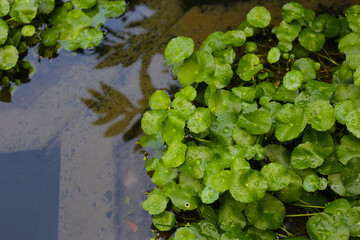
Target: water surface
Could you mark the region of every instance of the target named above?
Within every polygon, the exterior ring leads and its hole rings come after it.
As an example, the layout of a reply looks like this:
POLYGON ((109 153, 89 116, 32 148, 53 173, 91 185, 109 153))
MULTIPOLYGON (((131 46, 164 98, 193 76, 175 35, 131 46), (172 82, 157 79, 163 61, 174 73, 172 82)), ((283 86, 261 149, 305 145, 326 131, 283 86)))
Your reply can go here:
MULTIPOLYGON (((0 187, 2 191, 1 197, 0 232, 1 239, 21 240, 26 239, 43 240, 74 240, 150 239, 152 235, 151 230, 151 217, 142 209, 141 204, 146 198, 145 192, 154 188, 145 171, 140 147, 136 144, 141 135, 140 124, 141 115, 147 109, 149 96, 156 89, 167 89, 174 90, 180 87, 170 74, 162 54, 167 42, 173 37, 181 35, 193 38, 197 48, 210 32, 235 29, 246 16, 246 12, 255 5, 262 4, 272 12, 274 24, 280 20, 280 8, 286 1, 220 1, 138 0, 130 1, 128 11, 120 18, 107 21, 106 27, 107 35, 103 43, 97 49, 75 54, 62 50, 56 59, 39 59, 35 48, 30 50, 27 59, 36 65, 36 71, 30 83, 20 86, 15 92, 10 103, 0 103, 0 187)), ((314 1, 302 0, 303 5, 323 12, 332 11, 340 12, 356 1, 314 1)))

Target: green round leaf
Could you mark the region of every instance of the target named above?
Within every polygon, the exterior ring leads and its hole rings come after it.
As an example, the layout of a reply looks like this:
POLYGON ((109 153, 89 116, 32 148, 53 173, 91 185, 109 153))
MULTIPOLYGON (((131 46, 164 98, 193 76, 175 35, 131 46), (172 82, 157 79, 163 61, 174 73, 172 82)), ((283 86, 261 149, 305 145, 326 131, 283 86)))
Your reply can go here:
POLYGON ((188 146, 180 142, 174 142, 169 145, 167 150, 163 155, 162 160, 165 166, 170 167, 177 167, 183 164, 185 160, 185 155, 187 147, 188 146))
POLYGON ((73 5, 77 8, 83 9, 87 9, 92 7, 96 4, 96 0, 72 0, 73 5))
POLYGON ((251 42, 246 42, 245 48, 247 52, 252 52, 256 51, 257 47, 257 44, 255 42, 249 41, 251 42))
POLYGON ((296 70, 292 70, 288 72, 287 72, 283 80, 284 81, 283 84, 285 88, 292 91, 300 88, 303 81, 303 75, 301 71, 296 70))
POLYGON ((180 167, 181 171, 182 171, 193 177, 197 179, 203 178, 204 176, 205 170, 208 163, 209 162, 213 160, 213 153, 208 147, 202 146, 189 146, 187 149, 185 163, 180 167))
POLYGON ((288 41, 286 41, 282 40, 284 41, 279 41, 278 45, 277 46, 283 53, 284 51, 284 55, 282 55, 284 59, 288 59, 289 58, 288 56, 290 55, 285 55, 285 53, 287 53, 291 51, 293 47, 292 42, 288 41))
POLYGON ((334 150, 334 143, 331 134, 328 132, 319 132, 313 129, 309 128, 310 129, 307 129, 303 136, 303 142, 311 142, 320 147, 318 148, 321 148, 324 154, 323 156, 326 157, 331 154, 334 150))
POLYGON ((311 142, 307 142, 305 143, 299 144, 293 151, 291 154, 291 166, 297 169, 315 168, 320 166, 323 163, 324 159, 324 154, 322 150, 317 147, 317 145, 311 142))
POLYGON ((60 31, 58 28, 54 27, 50 28, 49 28, 42 31, 40 35, 41 40, 44 45, 48 47, 53 46, 57 44, 60 36, 60 31))
POLYGON ((337 217, 326 213, 320 213, 310 218, 306 224, 307 231, 312 239, 315 240, 345 240, 349 239, 349 231, 347 225, 337 217))
POLYGON ((225 193, 223 196, 224 201, 222 201, 222 203, 218 211, 218 217, 217 221, 221 229, 228 232, 237 229, 241 229, 245 227, 246 223, 246 219, 244 215, 243 214, 243 209, 245 208, 245 204, 234 200, 230 195, 225 193))
POLYGON ((356 237, 360 237, 360 226, 359 222, 360 216, 360 208, 358 205, 357 207, 353 207, 347 211, 345 215, 342 218, 345 222, 349 228, 350 234, 350 236, 356 237))
POLYGON ((249 102, 253 102, 256 96, 257 88, 254 86, 247 87, 239 86, 240 87, 235 87, 231 89, 233 93, 235 93, 241 100, 251 103, 249 102))
POLYGON ((0 45, 4 44, 8 36, 9 28, 6 22, 2 19, 0 19, 0 45))
POLYGON ((336 147, 336 155, 339 161, 344 165, 346 165, 351 159, 356 157, 360 157, 360 139, 354 136, 350 135, 345 135, 345 136, 341 138, 340 143, 341 144, 336 147))
POLYGON ((13 0, 12 3, 11 8, 9 14, 14 20, 18 22, 27 24, 31 22, 35 17, 37 13, 37 11, 38 5, 37 0, 25 0, 27 1, 19 0, 13 0))
POLYGON ((165 91, 161 90, 157 90, 150 96, 149 100, 149 104, 150 108, 155 109, 159 109, 166 110, 170 107, 171 101, 170 97, 168 95, 165 91))
POLYGON ((226 47, 226 45, 222 40, 223 35, 224 37, 224 33, 219 31, 218 32, 214 32, 209 35, 208 36, 204 41, 200 47, 200 51, 205 52, 213 53, 215 51, 220 51, 225 49, 226 47))
POLYGON ((269 160, 270 162, 275 163, 279 163, 287 167, 288 169, 290 162, 290 153, 284 146, 276 144, 269 144, 264 147, 264 151, 266 156, 269 160))
POLYGON ((82 49, 92 48, 98 46, 102 42, 103 38, 103 34, 101 31, 101 30, 93 28, 84 28, 86 29, 82 29, 77 38, 77 40, 79 43, 79 47, 82 49))
POLYGON ((304 15, 305 15, 305 11, 304 7, 300 4, 296 2, 291 2, 284 4, 282 7, 282 17, 284 20, 284 21, 289 23, 293 21, 294 20, 301 20, 304 15))
POLYGON ((226 232, 221 235, 220 240, 231 240, 235 239, 248 240, 253 240, 253 238, 248 234, 238 229, 234 229, 236 230, 228 231, 226 232))
POLYGON ((199 133, 204 132, 209 128, 211 124, 211 118, 210 120, 211 115, 210 110, 209 108, 198 107, 200 108, 196 108, 195 112, 191 115, 190 115, 187 125, 190 131, 194 133, 199 133))
POLYGON ((341 199, 337 199, 331 202, 325 207, 324 212, 338 217, 341 218, 343 218, 346 214, 347 211, 351 209, 352 206, 351 205, 346 198, 339 198, 341 199))
POLYGON ((325 189, 327 186, 327 180, 323 178, 321 178, 316 174, 310 174, 304 178, 303 183, 304 190, 308 192, 314 192, 318 190, 325 190, 325 189))
POLYGON ((164 55, 166 60, 169 64, 178 63, 191 56, 194 50, 194 43, 192 39, 191 38, 183 37, 178 37, 170 40, 165 49, 164 55))
POLYGON ((150 194, 146 200, 142 203, 143 209, 149 212, 149 214, 153 215, 162 213, 165 209, 167 205, 168 200, 159 188, 155 188, 150 194))
MULTIPOLYGON (((164 122, 161 132, 163 138, 168 146, 173 144, 174 142, 175 144, 180 142, 184 139, 185 135, 185 130, 184 132, 185 124, 185 120, 175 114, 174 115, 169 115, 164 122)), ((169 114, 173 113, 169 112, 169 114)))
POLYGON ((309 28, 304 28, 300 33, 298 38, 301 45, 306 49, 312 52, 314 52, 318 51, 322 49, 325 43, 325 35, 322 33, 318 33, 313 30, 309 28))
POLYGON ((157 165, 156 164, 156 169, 153 175, 152 176, 151 181, 158 186, 162 186, 165 185, 171 181, 178 175, 178 170, 175 168, 167 167, 161 162, 163 161, 159 161, 157 165))
POLYGON ((227 49, 221 51, 217 51, 213 53, 216 59, 222 59, 224 63, 232 64, 234 62, 235 56, 236 55, 234 49, 232 47, 228 47, 227 49))
POLYGON ((201 199, 202 202, 206 204, 210 204, 217 200, 219 197, 219 191, 215 190, 211 185, 207 185, 203 190, 200 195, 201 199))
POLYGON ((360 67, 356 68, 356 69, 353 75, 354 84, 359 87, 360 85, 360 67))
POLYGON ((179 71, 177 75, 180 83, 182 87, 188 86, 196 82, 198 83, 206 80, 212 76, 215 72, 215 60, 211 53, 203 51, 198 52, 194 52, 190 57, 185 59, 184 63, 179 67, 179 71))
POLYGON ((179 228, 178 228, 175 234, 174 240, 191 240, 195 239, 195 236, 192 230, 186 227, 181 227, 179 228))
POLYGON ((358 138, 360 138, 360 110, 358 109, 353 111, 352 111, 347 115, 346 120, 346 125, 349 131, 358 138))
POLYGON ((213 142, 218 144, 225 145, 231 145, 233 144, 232 135, 232 130, 234 127, 236 123, 236 115, 228 113, 227 114, 223 114, 217 117, 217 119, 211 124, 210 129, 210 136, 213 142))
POLYGON ((270 12, 264 7, 260 6, 255 6, 257 7, 254 7, 248 12, 246 20, 252 25, 256 27, 263 28, 267 27, 270 24, 271 18, 270 12))
POLYGON ((309 103, 305 109, 305 114, 309 123, 310 123, 315 130, 321 131, 325 131, 330 129, 335 123, 335 110, 331 104, 326 100, 316 100, 309 103))
POLYGON ((301 59, 297 59, 293 64, 292 63, 291 70, 298 70, 302 72, 303 76, 303 81, 306 82, 307 82, 316 78, 316 73, 317 69, 315 61, 310 58, 299 58, 301 59))
POLYGON ((306 125, 306 121, 304 117, 303 109, 300 107, 293 105, 286 105, 288 106, 282 108, 275 116, 276 125, 275 126, 275 135, 278 140, 283 142, 289 140, 293 139, 299 136, 300 134, 304 129, 306 125))
POLYGON ((245 81, 250 81, 254 76, 257 73, 261 70, 263 69, 263 65, 261 64, 259 58, 254 54, 248 53, 244 55, 243 55, 239 61, 238 67, 236 71, 236 72, 241 79, 245 81))
POLYGON ((272 31, 273 32, 275 33, 277 38, 281 41, 291 42, 297 38, 301 30, 301 26, 299 23, 295 22, 291 22, 281 21, 279 25, 279 26, 274 27, 272 31))
POLYGON ((215 68, 215 72, 213 76, 207 80, 204 81, 209 84, 211 83, 218 89, 220 89, 225 87, 230 83, 231 79, 233 76, 233 71, 230 65, 230 64, 224 62, 223 59, 219 58, 215 58, 215 62, 216 66, 215 68))
POLYGON ((3 70, 8 70, 12 68, 16 65, 17 62, 19 57, 17 49, 14 46, 10 45, 5 45, 7 46, 0 47, 0 69, 3 70))
POLYGON ((232 92, 225 90, 218 90, 213 94, 212 94, 208 101, 208 105, 212 113, 217 116, 222 115, 226 113, 238 113, 240 112, 242 107, 241 102, 238 96, 232 92))
POLYGON ((311 29, 312 29, 317 32, 321 32, 325 34, 325 37, 331 38, 335 37, 340 33, 341 29, 341 24, 339 20, 335 17, 332 16, 328 14, 320 14, 315 20, 315 21, 311 23, 311 29))
POLYGON ((242 169, 238 171, 233 173, 232 183, 229 190, 231 194, 235 200, 243 203, 247 203, 255 201, 261 199, 265 194, 268 188, 268 184, 264 176, 259 172, 255 170, 249 169, 242 169))
POLYGON ((238 119, 237 124, 238 126, 246 129, 250 134, 261 135, 266 133, 270 130, 272 122, 272 120, 270 116, 266 111, 261 110, 257 110, 249 113, 241 114, 238 119))
POLYGON ((289 183, 290 185, 291 176, 288 172, 287 168, 282 164, 278 163, 269 163, 262 168, 260 172, 266 179, 268 183, 268 190, 271 191, 277 191, 282 189, 288 185, 289 183))
POLYGON ((349 54, 353 54, 357 53, 360 49, 360 33, 351 32, 342 38, 341 39, 339 42, 338 49, 342 52, 347 55, 349 54))
POLYGON ((175 220, 175 215, 169 211, 164 211, 163 213, 156 215, 153 216, 153 218, 154 226, 161 231, 168 231, 172 229, 175 225, 176 219, 175 220))
POLYGON ((38 8, 38 13, 43 14, 47 14, 51 13, 54 9, 55 5, 55 0, 38 0, 39 7, 38 8))
POLYGON ((32 25, 24 25, 21 30, 22 34, 25 36, 29 37, 34 35, 35 31, 35 27, 32 25))
POLYGON ((345 15, 347 20, 349 24, 349 26, 353 32, 360 32, 360 5, 354 5, 352 6, 346 10, 345 15))
POLYGON ((262 199, 247 204, 244 211, 246 216, 250 223, 254 225, 257 228, 261 230, 272 229, 276 229, 280 227, 282 223, 285 216, 285 208, 281 201, 269 194, 265 194, 265 195, 262 199))
POLYGON ((232 133, 233 140, 234 140, 236 144, 244 147, 248 147, 252 146, 255 142, 257 138, 256 136, 249 133, 246 129, 235 126, 232 133))
POLYGON ((229 189, 229 188, 231 181, 231 171, 227 170, 224 170, 212 176, 211 180, 211 184, 215 190, 216 190, 222 193, 229 189))
POLYGON ((162 127, 162 123, 165 119, 167 115, 167 112, 163 110, 150 110, 146 112, 145 112, 141 120, 141 127, 145 133, 150 135, 158 133, 160 131, 162 127))
POLYGON ((196 197, 192 196, 188 193, 183 190, 179 185, 175 185, 171 190, 169 196, 173 204, 178 208, 184 210, 192 210, 196 209, 199 205, 199 199, 196 197))
POLYGON ((9 4, 8 0, 0 0, 0 17, 3 17, 7 15, 10 10, 10 2, 9 4))
POLYGON ((243 20, 245 21, 242 21, 238 28, 238 29, 243 31, 245 33, 246 37, 250 37, 255 35, 259 33, 260 32, 258 28, 253 26, 254 25, 251 25, 247 20, 243 20))
POLYGON ((276 196, 282 201, 287 203, 292 202, 294 202, 300 199, 301 195, 302 197, 303 189, 302 178, 297 174, 293 171, 289 170, 288 172, 289 172, 291 179, 289 185, 288 185, 279 191, 276 192, 276 196))
POLYGON ((279 61, 281 54, 280 50, 276 47, 272 47, 269 51, 267 57, 267 61, 272 64, 277 62, 278 61, 279 61))
POLYGON ((246 34, 241 30, 231 30, 226 32, 225 32, 223 36, 222 37, 222 42, 229 45, 230 44, 235 46, 238 47, 242 46, 246 41, 246 34))

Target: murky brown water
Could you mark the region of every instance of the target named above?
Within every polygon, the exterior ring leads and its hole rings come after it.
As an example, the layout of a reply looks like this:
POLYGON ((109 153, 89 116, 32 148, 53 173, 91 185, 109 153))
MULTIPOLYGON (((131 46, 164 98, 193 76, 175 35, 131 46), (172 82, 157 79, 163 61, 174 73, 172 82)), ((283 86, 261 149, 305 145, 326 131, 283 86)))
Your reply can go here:
MULTIPOLYGON (((60 56, 52 60, 43 59, 39 63, 35 49, 30 51, 26 58, 36 64, 36 71, 30 83, 22 86, 13 94, 12 103, 0 103, 0 187, 3 191, 1 195, 0 233, 1 239, 74 240, 150 239, 152 235, 150 227, 152 221, 150 216, 142 209, 141 204, 145 198, 145 192, 153 187, 145 171, 140 149, 136 143, 141 134, 139 121, 148 104, 148 98, 155 89, 165 88, 172 90, 180 86, 172 79, 162 54, 167 42, 173 37, 179 35, 192 37, 198 47, 208 34, 215 31, 225 31, 229 29, 235 29, 246 16, 246 12, 254 6, 261 4, 272 12, 274 24, 280 20, 280 8, 286 1, 224 1, 218 5, 214 0, 203 6, 200 1, 181 0, 139 0, 129 2, 129 9, 123 17, 108 21, 106 28, 108 33, 104 42, 93 52, 74 56, 71 52, 61 51, 60 56)), ((340 12, 358 1, 327 1, 304 0, 299 2, 309 8, 340 12)))

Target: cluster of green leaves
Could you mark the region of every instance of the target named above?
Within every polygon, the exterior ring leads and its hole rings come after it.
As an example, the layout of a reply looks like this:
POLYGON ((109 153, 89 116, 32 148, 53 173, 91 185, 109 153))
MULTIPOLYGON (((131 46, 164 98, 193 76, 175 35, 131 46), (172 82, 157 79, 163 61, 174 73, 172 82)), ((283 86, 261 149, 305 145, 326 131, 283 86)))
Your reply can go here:
POLYGON ((251 9, 237 30, 211 33, 202 44, 198 51, 194 51, 194 42, 188 37, 178 37, 171 40, 165 50, 165 58, 182 87, 172 98, 163 90, 155 91, 149 100, 150 110, 144 113, 141 123, 144 135, 140 140, 141 146, 156 149, 153 157, 146 160, 146 170, 152 173, 151 181, 157 186, 143 203, 143 208, 153 215, 154 226, 162 232, 177 228, 174 239, 274 239, 278 236, 288 239, 334 239, 339 240, 360 237, 360 58, 360 5, 353 6, 346 10, 345 17, 337 18, 324 13, 316 16, 315 12, 295 2, 289 2, 282 7, 282 21, 270 31, 266 31, 271 21, 270 13, 263 7, 258 6, 251 9), (287 231, 284 224, 288 218, 299 216, 309 218, 306 224, 307 234, 287 231), (198 221, 192 222, 180 217, 188 212, 197 213, 199 217, 198 221), (286 216, 289 206, 305 213, 286 216), (339 46, 331 49, 331 45, 339 46))
POLYGON ((126 4, 124 0, 111 1, 107 0, 74 0, 65 2, 58 0, 0 0, 0 69, 1 85, 5 87, 9 87, 13 81, 16 85, 21 84, 21 80, 13 76, 17 73, 30 68, 26 68, 29 63, 20 59, 26 54, 28 46, 33 46, 40 41, 44 47, 54 47, 55 51, 61 46, 67 50, 73 51, 79 48, 84 49, 95 47, 101 43, 103 38, 103 32, 98 28, 104 24, 107 19, 117 17, 123 14, 126 9, 126 4))

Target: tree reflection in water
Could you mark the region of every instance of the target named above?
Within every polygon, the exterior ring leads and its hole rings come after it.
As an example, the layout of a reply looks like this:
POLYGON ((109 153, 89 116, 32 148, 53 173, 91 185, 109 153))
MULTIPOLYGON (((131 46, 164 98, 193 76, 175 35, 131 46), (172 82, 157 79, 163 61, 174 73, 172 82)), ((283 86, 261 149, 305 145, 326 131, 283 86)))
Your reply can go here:
POLYGON ((124 68, 131 67, 137 60, 141 61, 141 65, 139 75, 139 86, 142 96, 139 97, 135 105, 121 92, 112 88, 104 83, 100 83, 103 93, 92 89, 87 90, 93 98, 82 98, 83 103, 96 113, 100 115, 99 119, 94 122, 94 125, 100 125, 109 123, 121 116, 121 119, 113 124, 106 130, 104 136, 109 137, 120 134, 124 131, 123 139, 127 141, 141 135, 140 122, 142 114, 148 107, 148 99, 155 89, 148 72, 151 61, 154 55, 159 54, 163 54, 166 44, 173 36, 167 33, 168 31, 184 13, 180 5, 180 1, 174 0, 165 1, 157 0, 139 0, 137 1, 130 1, 128 10, 122 20, 124 24, 121 31, 115 30, 110 26, 105 27, 107 34, 101 45, 98 47, 96 52, 99 62, 96 66, 97 69, 116 66, 121 64, 124 68), (146 8, 147 10, 139 13, 144 16, 134 21, 130 20, 136 15, 138 10, 146 8), (138 120, 134 120, 137 116, 138 120))

